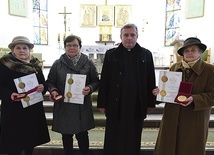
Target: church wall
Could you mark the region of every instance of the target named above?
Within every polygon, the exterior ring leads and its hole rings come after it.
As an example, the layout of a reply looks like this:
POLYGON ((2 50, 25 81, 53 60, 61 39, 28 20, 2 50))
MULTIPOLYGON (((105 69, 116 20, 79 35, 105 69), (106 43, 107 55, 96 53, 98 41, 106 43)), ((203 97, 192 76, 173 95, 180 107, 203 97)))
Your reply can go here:
MULTIPOLYGON (((12 16, 8 14, 8 0, 0 0, 0 11, 1 9, 0 18, 0 47, 7 47, 7 46, 11 41, 14 36, 22 34, 23 35, 25 35, 31 38, 32 37, 31 32, 32 34, 32 21, 29 16, 25 18, 24 17, 12 16)), ((27 10, 27 14, 29 14, 29 10, 27 10)))
MULTIPOLYGON (((64 6, 66 6, 67 12, 72 12, 72 14, 67 16, 67 28, 68 30, 67 35, 72 33, 81 37, 84 45, 99 45, 94 42, 99 40, 99 27, 80 27, 80 4, 89 4, 104 5, 106 0, 81 0, 77 1, 69 0, 48 0, 48 9, 49 13, 48 18, 48 35, 49 45, 36 45, 34 49, 35 52, 43 52, 44 65, 51 65, 55 59, 57 59, 64 52, 62 40, 60 46, 57 41, 58 32, 60 33, 62 38, 64 31, 63 16, 58 13, 64 11, 64 6)), ((125 5, 132 5, 132 17, 131 21, 137 25, 139 29, 139 38, 138 40, 139 44, 151 50, 155 57, 162 57, 162 62, 158 62, 157 65, 169 65, 170 54, 173 52, 173 47, 164 47, 165 15, 165 0, 156 0, 154 5, 154 1, 142 0, 107 0, 108 5, 124 4, 125 5), (141 31, 143 27, 145 31, 141 31), (144 24, 145 22, 149 24, 144 24)), ((14 36, 19 35, 24 35, 28 37, 32 40, 32 19, 31 10, 32 6, 29 0, 28 1, 27 17, 22 17, 12 16, 8 14, 8 1, 0 0, 0 8, 1 12, 0 17, 1 21, 0 28, 0 47, 6 47, 11 41, 14 36)), ((203 18, 186 19, 185 14, 185 0, 183 0, 181 8, 182 15, 181 20, 181 39, 191 36, 197 35, 203 42, 213 49, 214 49, 214 43, 212 37, 214 24, 210 21, 214 20, 211 16, 214 12, 212 7, 214 2, 211 0, 205 0, 205 12, 203 18)), ((116 43, 120 42, 120 28, 112 27, 112 40, 116 43)), ((211 62, 214 62, 214 56, 211 54, 211 62)))
POLYGON ((183 1, 182 4, 183 8, 181 22, 181 36, 182 34, 181 39, 185 38, 189 36, 195 36, 201 39, 202 42, 206 44, 209 49, 210 47, 212 51, 211 56, 211 63, 214 63, 214 41, 212 36, 214 35, 214 28, 213 30, 214 24, 214 20, 212 16, 214 13, 214 8, 213 10, 214 2, 213 0, 205 0, 204 9, 204 16, 200 18, 196 18, 188 19, 185 18, 186 12, 185 13, 186 7, 186 1, 183 1))

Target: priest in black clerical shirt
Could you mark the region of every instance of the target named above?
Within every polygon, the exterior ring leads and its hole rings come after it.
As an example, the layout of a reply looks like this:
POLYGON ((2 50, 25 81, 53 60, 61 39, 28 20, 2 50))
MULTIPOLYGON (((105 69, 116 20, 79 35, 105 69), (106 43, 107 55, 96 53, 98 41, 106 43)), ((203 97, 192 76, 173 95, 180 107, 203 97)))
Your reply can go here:
POLYGON ((144 120, 148 111, 149 111, 155 107, 155 97, 152 93, 152 91, 155 87, 155 76, 153 60, 152 54, 149 50, 142 47, 137 43, 138 35, 138 30, 135 24, 127 24, 121 28, 121 32, 120 36, 122 43, 116 48, 111 49, 106 52, 103 66, 101 76, 101 81, 98 93, 98 102, 97 106, 100 112, 105 113, 106 117, 106 125, 104 145, 104 150, 103 155, 140 155, 141 137, 143 125, 144 120))

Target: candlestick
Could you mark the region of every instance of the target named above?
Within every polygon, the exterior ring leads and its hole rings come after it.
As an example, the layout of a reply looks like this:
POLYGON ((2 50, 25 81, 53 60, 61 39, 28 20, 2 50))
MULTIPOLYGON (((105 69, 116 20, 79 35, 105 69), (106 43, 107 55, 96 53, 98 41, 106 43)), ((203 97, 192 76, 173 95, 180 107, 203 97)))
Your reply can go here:
POLYGON ((64 41, 66 37, 66 34, 64 32, 63 41, 64 41))
POLYGON ((58 43, 60 43, 60 33, 58 33, 58 43))

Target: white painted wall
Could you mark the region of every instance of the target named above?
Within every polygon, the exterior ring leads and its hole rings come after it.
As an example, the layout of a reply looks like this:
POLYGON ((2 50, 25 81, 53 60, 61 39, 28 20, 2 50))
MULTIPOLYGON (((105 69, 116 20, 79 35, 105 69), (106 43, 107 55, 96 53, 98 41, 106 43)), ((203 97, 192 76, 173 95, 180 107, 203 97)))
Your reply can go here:
MULTIPOLYGON (((55 59, 59 58, 62 53, 64 53, 63 49, 59 49, 57 38, 58 33, 64 34, 63 15, 57 14, 64 11, 64 6, 66 6, 68 12, 72 12, 72 14, 67 16, 68 21, 68 25, 70 25, 70 31, 68 34, 72 33, 81 37, 84 45, 98 45, 94 42, 99 39, 99 27, 86 28, 80 27, 80 4, 89 4, 104 5, 106 0, 81 0, 77 1, 71 0, 48 0, 48 11, 49 9, 48 22, 49 25, 48 34, 49 45, 36 45, 34 49, 35 52, 43 52, 44 65, 51 65, 55 59)), ((153 52, 154 56, 159 56, 164 58, 156 65, 169 65, 170 53, 171 55, 174 47, 164 47, 165 18, 165 0, 157 0, 153 1, 149 0, 108 0, 108 5, 125 4, 132 5, 132 18, 131 22, 135 23, 139 29, 139 36, 138 43, 146 48, 150 49, 153 52), (149 23, 145 25, 144 33, 141 31, 144 19, 149 23)), ((22 17, 12 16, 8 14, 8 1, 0 0, 0 8, 1 12, 0 15, 0 47, 6 47, 11 41, 14 36, 19 35, 24 35, 28 37, 32 40, 32 18, 31 9, 32 7, 31 0, 27 0, 28 3, 27 18, 22 17)), ((186 0, 182 0, 182 6, 181 29, 182 39, 190 36, 195 35, 201 39, 201 41, 214 50, 214 43, 213 39, 214 29, 213 30, 214 24, 212 16, 214 12, 213 8, 214 0, 205 0, 205 10, 204 17, 200 18, 186 19, 185 14, 186 0)), ((120 28, 113 27, 113 31, 112 38, 116 43, 120 42, 119 34, 120 28)), ((214 63, 214 53, 211 57, 211 62, 214 63)))

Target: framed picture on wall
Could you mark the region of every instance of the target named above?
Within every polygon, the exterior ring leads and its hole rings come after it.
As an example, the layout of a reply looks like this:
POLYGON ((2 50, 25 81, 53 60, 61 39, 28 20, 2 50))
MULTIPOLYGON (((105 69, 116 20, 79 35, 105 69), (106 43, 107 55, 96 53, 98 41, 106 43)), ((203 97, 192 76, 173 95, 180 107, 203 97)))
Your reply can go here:
POLYGON ((131 14, 131 5, 116 5, 115 8, 115 27, 121 27, 126 24, 130 22, 131 14))
POLYGON ((99 5, 101 6, 97 6, 98 10, 97 17, 97 24, 100 25, 114 25, 114 6, 112 5, 99 5))
POLYGON ((8 0, 8 6, 9 14, 11 15, 24 17, 28 16, 27 15, 26 0, 8 0))
POLYGON ((186 18, 194 18, 203 17, 204 15, 204 2, 205 4, 204 0, 187 0, 186 5, 186 18))
POLYGON ((95 27, 96 25, 96 5, 94 4, 81 4, 80 7, 80 20, 81 18, 80 25, 82 27, 95 27))

